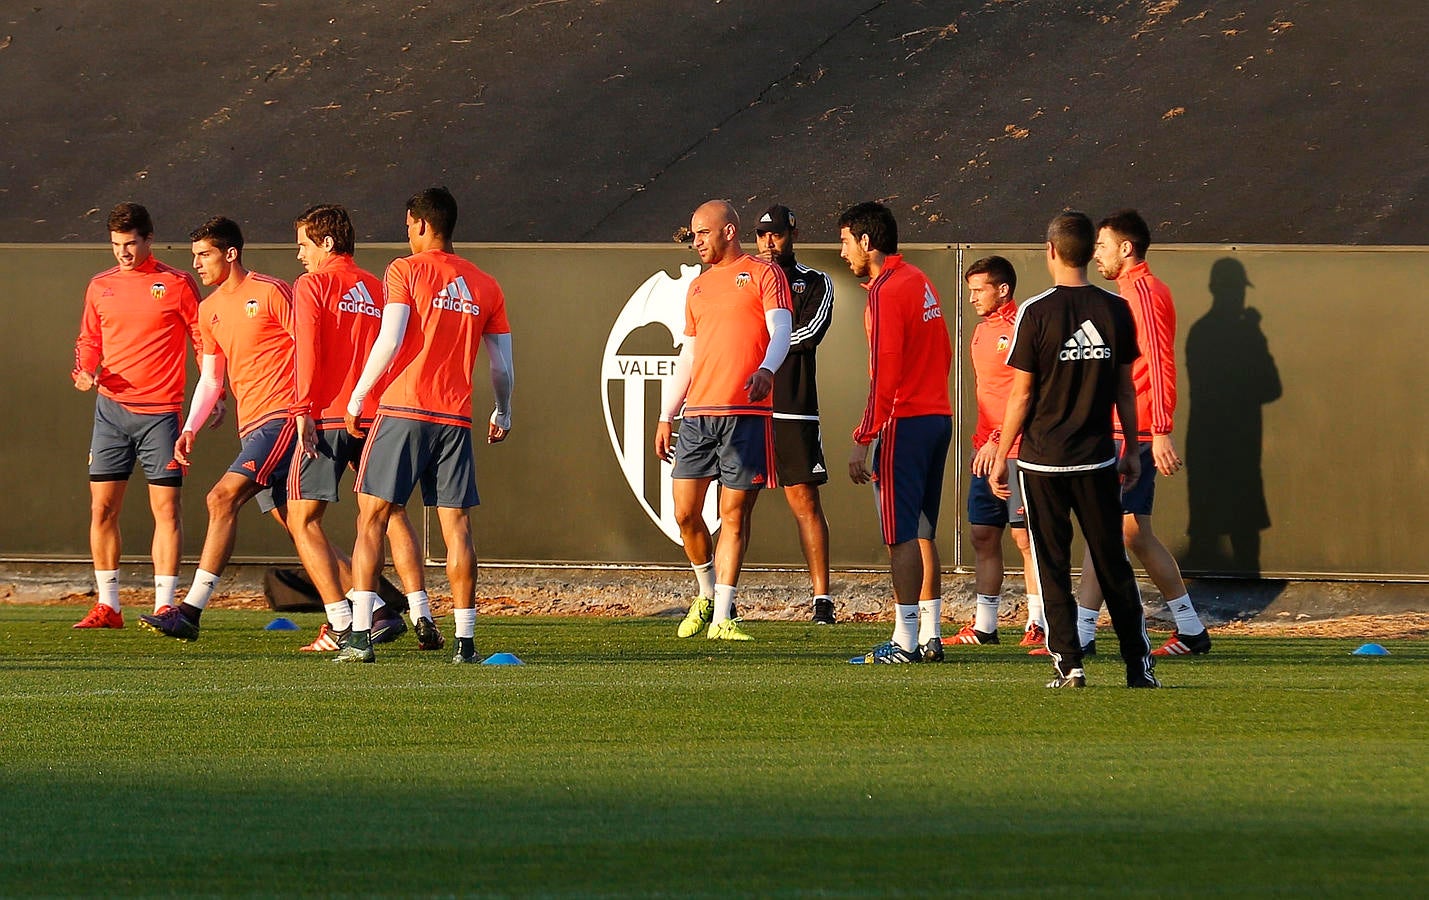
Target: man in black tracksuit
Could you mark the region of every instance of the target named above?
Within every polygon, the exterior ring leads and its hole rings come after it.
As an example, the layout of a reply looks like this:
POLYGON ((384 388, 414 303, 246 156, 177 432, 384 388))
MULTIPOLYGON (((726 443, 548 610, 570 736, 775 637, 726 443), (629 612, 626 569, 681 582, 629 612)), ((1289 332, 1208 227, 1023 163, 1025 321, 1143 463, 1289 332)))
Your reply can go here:
POLYGON ((775 377, 773 392, 773 427, 778 479, 798 525, 802 550, 810 572, 813 595, 813 623, 834 624, 834 607, 829 594, 829 529, 821 504, 819 489, 828 479, 821 443, 816 377, 816 350, 831 325, 833 298, 832 280, 824 273, 796 262, 794 248, 797 231, 794 214, 787 206, 774 205, 760 216, 755 226, 759 255, 781 267, 789 281, 794 311, 789 354, 775 377))
POLYGON ((1057 670, 1048 687, 1084 687, 1085 680, 1071 579, 1071 513, 1076 513, 1120 643, 1129 687, 1158 687, 1136 581, 1122 543, 1121 483, 1134 484, 1139 474, 1139 449, 1132 441, 1118 459, 1112 425, 1113 406, 1128 433, 1135 433, 1136 398, 1130 370, 1138 352, 1134 320, 1125 299, 1090 284, 1085 273, 1094 251, 1095 231, 1089 217, 1074 211, 1054 218, 1047 231, 1047 262, 1055 287, 1025 302, 1019 310, 1008 362, 1016 370, 1003 425, 1003 438, 990 478, 995 494, 1008 496, 1006 450, 1022 435, 1018 467, 1036 576, 1041 588, 1047 622, 1047 645, 1057 670))

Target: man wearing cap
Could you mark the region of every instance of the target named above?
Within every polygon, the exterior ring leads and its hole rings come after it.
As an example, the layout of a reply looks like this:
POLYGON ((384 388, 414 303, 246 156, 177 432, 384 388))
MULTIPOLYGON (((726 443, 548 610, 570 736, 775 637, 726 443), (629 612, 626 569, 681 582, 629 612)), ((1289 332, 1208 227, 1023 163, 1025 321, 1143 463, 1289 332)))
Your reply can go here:
POLYGON ((829 595, 829 533, 818 487, 829 480, 822 450, 816 378, 816 352, 832 321, 833 285, 828 275, 797 262, 794 247, 798 232, 794 214, 786 205, 773 205, 758 218, 755 229, 759 256, 780 267, 788 279, 793 307, 793 325, 788 356, 775 375, 773 393, 773 432, 778 480, 797 523, 802 551, 809 569, 814 597, 812 621, 817 624, 834 624, 834 607, 829 595))

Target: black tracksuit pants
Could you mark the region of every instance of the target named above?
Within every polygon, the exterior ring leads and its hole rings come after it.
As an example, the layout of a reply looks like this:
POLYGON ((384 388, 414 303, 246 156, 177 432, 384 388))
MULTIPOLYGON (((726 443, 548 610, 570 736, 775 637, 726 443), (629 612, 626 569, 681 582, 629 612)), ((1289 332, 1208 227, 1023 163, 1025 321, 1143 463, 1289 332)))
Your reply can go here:
POLYGON ((1044 602, 1048 646, 1059 674, 1065 675, 1082 665, 1082 648, 1077 629, 1077 605, 1071 582, 1071 514, 1077 517, 1119 641, 1129 683, 1152 676, 1151 649, 1136 581, 1123 543, 1119 477, 1114 465, 1080 473, 1043 474, 1018 466, 1036 579, 1044 602))

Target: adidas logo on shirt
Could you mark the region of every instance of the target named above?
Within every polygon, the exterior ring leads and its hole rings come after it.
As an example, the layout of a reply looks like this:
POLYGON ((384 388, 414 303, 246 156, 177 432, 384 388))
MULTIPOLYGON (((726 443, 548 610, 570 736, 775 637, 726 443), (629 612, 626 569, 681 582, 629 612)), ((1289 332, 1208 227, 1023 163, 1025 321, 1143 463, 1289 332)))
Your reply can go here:
POLYGON ((1111 358, 1111 350, 1090 320, 1085 320, 1073 336, 1064 343, 1064 348, 1059 355, 1059 361, 1096 360, 1111 358))

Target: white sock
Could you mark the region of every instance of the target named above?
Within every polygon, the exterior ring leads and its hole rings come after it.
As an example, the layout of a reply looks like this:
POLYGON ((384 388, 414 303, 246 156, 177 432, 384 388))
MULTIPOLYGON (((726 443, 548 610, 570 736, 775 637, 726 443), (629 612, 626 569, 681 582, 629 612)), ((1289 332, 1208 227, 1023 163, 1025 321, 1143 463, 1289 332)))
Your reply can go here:
POLYGON ((940 638, 940 630, 942 598, 935 598, 928 600, 920 600, 918 605, 919 616, 918 621, 918 645, 922 646, 935 638, 940 638))
POLYGON ((1100 610, 1091 610, 1078 606, 1077 611, 1077 623, 1078 637, 1081 644, 1085 646, 1095 639, 1097 622, 1100 614, 1100 610))
POLYGON ((178 583, 178 575, 155 575, 153 579, 155 590, 154 611, 156 612, 165 606, 173 606, 175 601, 178 583))
POLYGON ((455 625, 455 635, 458 639, 463 638, 474 638, 474 631, 477 614, 476 607, 465 609, 454 609, 453 614, 455 625))
POLYGON ((716 589, 713 558, 706 563, 692 566, 697 582, 699 597, 712 598, 716 589))
POLYGON ((377 595, 372 591, 351 590, 348 594, 352 609, 352 631, 357 632, 370 632, 372 627, 373 611, 377 595))
POLYGON ((95 580, 97 591, 97 602, 110 608, 116 612, 120 612, 118 569, 114 570, 94 570, 95 580))
POLYGON ((341 632, 351 627, 353 620, 352 606, 349 599, 345 598, 343 600, 324 605, 328 623, 332 630, 341 632))
POLYGON ((376 598, 373 604, 373 608, 374 612, 383 608, 388 604, 381 598, 379 593, 376 598))
POLYGON ((407 594, 411 621, 415 625, 419 618, 432 618, 429 597, 424 589, 407 594))
POLYGON ((993 633, 997 631, 1000 600, 1000 595, 977 594, 974 626, 975 630, 985 633, 993 633))
POLYGON ((905 651, 912 652, 918 648, 918 636, 920 604, 895 604, 895 624, 892 641, 896 645, 905 651))
POLYGON ((1184 594, 1180 597, 1167 601, 1167 606, 1172 612, 1175 618, 1177 632, 1184 636, 1192 636, 1200 634, 1206 629, 1201 621, 1188 594, 1184 594))
POLYGON ((1046 628, 1045 612, 1041 596, 1037 594, 1027 594, 1027 624, 1024 630, 1030 630, 1035 625, 1044 629, 1046 628))
POLYGON ((735 586, 716 584, 713 588, 713 611, 712 624, 718 624, 732 618, 732 614, 736 590, 735 586))
POLYGON ((206 609, 220 576, 199 568, 195 574, 193 582, 186 595, 183 603, 201 610, 206 609))

